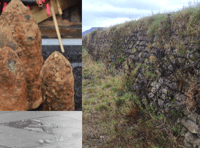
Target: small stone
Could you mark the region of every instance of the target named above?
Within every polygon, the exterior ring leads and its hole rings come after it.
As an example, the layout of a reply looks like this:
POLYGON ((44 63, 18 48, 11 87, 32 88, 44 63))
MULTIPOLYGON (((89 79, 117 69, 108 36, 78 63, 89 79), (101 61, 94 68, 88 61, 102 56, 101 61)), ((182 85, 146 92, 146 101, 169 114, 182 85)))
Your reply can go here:
POLYGON ((174 106, 177 110, 183 107, 184 105, 184 103, 183 102, 175 101, 174 106))
POLYGON ((159 89, 160 85, 161 84, 156 84, 155 87, 157 89, 159 89))
POLYGON ((149 85, 154 86, 156 85, 156 82, 153 82, 149 85))
POLYGON ((149 98, 151 98, 155 95, 152 93, 150 93, 148 94, 149 98))
POLYGON ((167 95, 163 94, 161 95, 161 99, 165 100, 166 96, 167 95))
POLYGON ((185 140, 189 143, 193 143, 194 139, 195 141, 195 136, 193 135, 188 131, 185 135, 185 140))
POLYGON ((45 142, 43 140, 39 140, 39 143, 42 144, 45 142))
POLYGON ((139 45, 140 43, 140 41, 137 41, 135 45, 139 45))
POLYGON ((157 43, 155 42, 151 45, 154 47, 158 46, 157 45, 157 43))
POLYGON ((55 53, 54 57, 56 57, 54 58, 58 57, 58 54, 55 53))
POLYGON ((164 105, 164 101, 162 99, 158 99, 158 104, 162 109, 164 105))
POLYGON ((60 78, 56 78, 55 82, 56 81, 61 81, 61 79, 60 78))
POLYGON ((197 113, 192 113, 188 115, 188 118, 192 120, 193 122, 197 123, 197 119, 198 115, 197 113))
POLYGON ((152 93, 154 94, 157 90, 154 86, 151 90, 152 93))
POLYGON ((163 84, 164 81, 163 78, 160 78, 159 81, 160 84, 163 84))
POLYGON ((193 147, 197 147, 198 146, 199 148, 200 144, 200 139, 199 138, 197 139, 193 142, 193 147))
POLYGON ((169 65, 168 69, 171 71, 175 70, 174 69, 172 65, 169 65))
POLYGON ((8 62, 7 68, 11 71, 14 72, 15 70, 15 64, 13 60, 14 59, 10 59, 8 62))
POLYGON ((177 94, 176 93, 175 98, 177 101, 183 101, 187 98, 183 95, 177 94))
POLYGON ((193 146, 184 139, 183 143, 186 148, 193 148, 193 146))
POLYGON ((196 134, 197 134, 199 130, 198 126, 192 121, 190 120, 186 120, 186 122, 183 118, 181 122, 191 133, 196 134))
MULTIPOLYGON (((183 127, 181 130, 180 135, 182 136, 186 136, 184 135, 188 132, 187 128, 183 127)), ((182 121, 178 122, 179 123, 182 121)))
POLYGON ((49 140, 44 140, 45 143, 51 143, 51 141, 49 140))

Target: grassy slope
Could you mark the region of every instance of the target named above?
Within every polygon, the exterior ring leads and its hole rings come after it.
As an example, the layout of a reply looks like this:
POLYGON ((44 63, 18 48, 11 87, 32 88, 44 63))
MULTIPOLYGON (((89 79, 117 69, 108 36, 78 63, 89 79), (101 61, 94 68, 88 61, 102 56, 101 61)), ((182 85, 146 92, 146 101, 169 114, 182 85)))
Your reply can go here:
MULTIPOLYGON (((167 121, 165 116, 154 116, 154 108, 150 107, 149 108, 148 112, 141 109, 139 103, 137 106, 137 96, 127 90, 128 84, 124 75, 120 75, 114 76, 107 73, 104 63, 93 61, 83 48, 83 147, 144 147, 159 148, 178 147, 183 147, 181 133, 182 125, 178 125, 174 126, 167 121)), ((195 5, 197 6, 187 8, 175 13, 171 13, 173 18, 176 21, 171 25, 178 29, 179 27, 178 35, 184 37, 189 36, 193 36, 189 43, 197 42, 199 37, 200 11, 200 5, 195 5), (183 26, 179 28, 180 23, 183 26)), ((107 29, 108 34, 115 26, 116 30, 122 28, 125 34, 130 33, 135 26, 139 27, 141 22, 146 22, 146 26, 149 32, 149 36, 153 39, 157 30, 160 26, 160 21, 164 20, 167 16, 167 14, 159 14, 144 18, 138 21, 133 21, 113 26, 107 29)))
POLYGON ((82 91, 83 99, 83 148, 92 147, 157 147, 180 147, 181 144, 179 127, 174 127, 174 129, 163 128, 160 123, 165 120, 165 116, 157 117, 144 111, 140 109, 139 105, 137 105, 132 101, 135 96, 126 91, 126 80, 124 75, 117 75, 113 76, 108 74, 105 69, 106 69, 104 64, 100 62, 93 61, 92 59, 85 49, 83 49, 83 93, 82 91), (174 137, 172 133, 179 131, 177 137, 174 137))

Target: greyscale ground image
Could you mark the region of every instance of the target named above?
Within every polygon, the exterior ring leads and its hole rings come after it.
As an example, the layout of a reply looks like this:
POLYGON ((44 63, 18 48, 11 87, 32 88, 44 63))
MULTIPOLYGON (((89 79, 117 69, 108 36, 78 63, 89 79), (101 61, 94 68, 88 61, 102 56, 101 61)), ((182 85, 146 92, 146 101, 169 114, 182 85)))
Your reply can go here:
POLYGON ((22 112, 2 111, 0 114, 0 148, 82 148, 82 112, 78 111, 71 112, 55 111, 47 112, 49 111, 36 111, 22 112))

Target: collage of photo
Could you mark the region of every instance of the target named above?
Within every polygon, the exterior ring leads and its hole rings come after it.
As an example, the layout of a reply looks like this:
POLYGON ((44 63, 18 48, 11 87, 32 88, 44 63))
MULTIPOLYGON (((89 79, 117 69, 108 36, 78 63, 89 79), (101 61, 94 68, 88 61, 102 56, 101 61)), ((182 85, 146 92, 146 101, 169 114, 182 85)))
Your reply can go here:
POLYGON ((200 2, 196 0, 167 0, 163 1, 155 0, 142 0, 138 1, 128 0, 7 0, 0 0, 0 148, 200 148, 200 2))

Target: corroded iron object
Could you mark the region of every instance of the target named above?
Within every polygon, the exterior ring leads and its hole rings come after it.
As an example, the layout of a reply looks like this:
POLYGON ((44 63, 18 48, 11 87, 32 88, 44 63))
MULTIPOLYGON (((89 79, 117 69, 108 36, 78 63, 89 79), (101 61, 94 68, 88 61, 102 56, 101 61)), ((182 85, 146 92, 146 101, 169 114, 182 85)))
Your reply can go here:
POLYGON ((40 71, 42 68, 43 58, 41 52, 42 51, 41 44, 41 34, 37 24, 33 16, 26 6, 24 6, 22 2, 18 0, 12 0, 6 7, 5 11, 2 14, 0 18, 0 48, 4 47, 6 45, 10 47, 15 51, 19 57, 21 65, 25 71, 25 75, 24 75, 27 87, 26 86, 27 99, 29 103, 29 109, 33 109, 38 107, 41 103, 42 102, 41 89, 41 84, 40 71))
POLYGON ((3 111, 23 111, 28 109, 28 102, 26 98, 26 82, 24 78, 24 70, 22 66, 21 65, 20 60, 15 51, 8 47, 3 47, 5 48, 0 49, 0 95, 0 110, 3 111))
POLYGON ((70 64, 68 60, 60 53, 56 51, 57 52, 52 53, 45 62, 41 72, 42 81, 42 85, 43 105, 43 110, 48 111, 52 110, 53 111, 58 110, 62 111, 66 110, 68 111, 72 111, 75 109, 74 104, 74 78, 71 65, 70 64))

